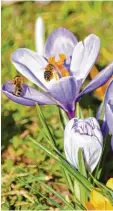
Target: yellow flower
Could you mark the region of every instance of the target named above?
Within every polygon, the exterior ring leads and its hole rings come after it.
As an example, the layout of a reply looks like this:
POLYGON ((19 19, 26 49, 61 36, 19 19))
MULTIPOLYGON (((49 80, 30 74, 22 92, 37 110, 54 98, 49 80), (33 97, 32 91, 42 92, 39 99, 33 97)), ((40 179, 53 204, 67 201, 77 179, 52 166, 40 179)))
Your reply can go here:
POLYGON ((113 178, 111 178, 107 181, 106 185, 107 187, 113 190, 113 178))
MULTIPOLYGON (((90 197, 90 201, 86 201, 85 206, 87 210, 113 210, 113 206, 108 199, 98 192, 96 191, 100 189, 96 188, 93 190, 92 191, 90 197)), ((110 178, 107 182, 106 186, 111 189, 113 190, 113 178, 110 178)))

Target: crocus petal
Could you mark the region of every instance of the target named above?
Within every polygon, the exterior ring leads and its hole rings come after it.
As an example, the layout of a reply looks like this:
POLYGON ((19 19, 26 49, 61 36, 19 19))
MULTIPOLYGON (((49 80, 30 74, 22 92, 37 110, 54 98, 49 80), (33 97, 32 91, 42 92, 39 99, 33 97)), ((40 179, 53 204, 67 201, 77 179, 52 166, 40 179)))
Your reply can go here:
POLYGON ((109 85, 106 92, 105 97, 105 115, 108 127, 111 134, 113 135, 113 80, 112 80, 109 85))
POLYGON ((95 168, 98 163, 101 156, 102 151, 103 139, 102 134, 100 130, 100 127, 96 119, 94 118, 89 118, 85 120, 78 120, 77 118, 73 118, 73 119, 69 121, 65 129, 64 136, 64 148, 67 160, 68 160, 70 164, 76 168, 78 168, 78 151, 80 147, 82 149, 86 165, 87 168, 92 172, 95 168))
POLYGON ((58 103, 65 111, 69 112, 74 111, 75 107, 75 100, 80 88, 79 81, 76 81, 76 78, 72 76, 68 76, 70 77, 66 77, 62 78, 56 82, 56 83, 52 85, 51 89, 49 89, 49 93, 52 97, 56 99, 58 103))
POLYGON ((109 101, 113 101, 113 80, 110 81, 112 82, 110 82, 106 91, 105 98, 105 103, 109 103, 109 101))
POLYGON ((104 114, 104 116, 101 127, 101 131, 103 135, 103 137, 106 137, 109 131, 107 123, 105 116, 104 114))
POLYGON ((110 64, 99 73, 88 85, 89 86, 85 86, 87 87, 79 94, 78 99, 83 95, 93 91, 94 90, 100 87, 106 83, 111 77, 112 75, 113 77, 113 62, 110 64))
POLYGON ((19 49, 18 49, 12 54, 11 58, 14 65, 21 74, 23 75, 32 82, 39 86, 40 87, 45 90, 50 86, 53 81, 52 79, 49 83, 44 79, 44 75, 45 67, 46 67, 48 63, 47 62, 44 58, 40 56, 35 52, 34 52, 31 50, 23 48, 19 49))
POLYGON ((36 50, 40 56, 43 56, 44 50, 44 23, 42 17, 38 17, 35 24, 35 42, 36 50))
POLYGON ((72 57, 72 53, 74 48, 77 43, 77 41, 76 37, 73 35, 74 34, 65 28, 56 28, 58 29, 54 30, 48 38, 45 45, 45 57, 48 58, 52 56, 53 56, 57 59, 59 58, 59 54, 61 53, 65 54, 68 59, 69 59, 71 55, 72 57))
POLYGON ((100 45, 100 41, 98 37, 96 35, 92 34, 85 38, 85 39, 82 43, 82 41, 78 43, 75 47, 73 52, 71 64, 70 68, 73 73, 76 77, 78 79, 82 79, 84 81, 88 74, 95 62, 99 53, 100 45))
POLYGON ((99 107, 96 115, 96 119, 99 121, 100 119, 102 122, 100 126, 102 134, 103 134, 103 137, 106 137, 109 131, 107 124, 107 123, 104 112, 104 102, 102 102, 99 107))
POLYGON ((2 85, 2 91, 8 98, 17 103, 28 106, 34 106, 37 101, 39 105, 50 104, 55 104, 55 102, 45 94, 29 86, 28 86, 25 84, 22 85, 22 93, 20 97, 16 96, 12 93, 14 93, 15 86, 10 82, 12 81, 10 81, 6 82, 6 83, 2 85))
MULTIPOLYGON (((105 114, 108 127, 111 134, 113 134, 113 108, 112 110, 110 104, 106 104, 105 109, 105 114)), ((113 102, 112 101, 112 103, 113 103, 113 102)), ((112 104, 112 106, 113 106, 113 105, 112 104)))

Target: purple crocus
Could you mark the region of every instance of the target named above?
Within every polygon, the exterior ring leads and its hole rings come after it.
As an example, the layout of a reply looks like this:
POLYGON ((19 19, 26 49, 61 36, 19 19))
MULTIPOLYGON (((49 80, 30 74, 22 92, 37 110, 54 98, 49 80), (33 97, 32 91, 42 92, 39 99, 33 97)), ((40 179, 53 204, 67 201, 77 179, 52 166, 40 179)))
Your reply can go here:
POLYGON ((112 80, 109 85, 106 92, 105 97, 105 102, 104 100, 105 108, 105 117, 107 124, 107 125, 112 136, 111 141, 111 145, 113 150, 113 80, 112 80))
POLYGON ((3 93, 12 100, 17 103, 29 106, 33 106, 37 101, 39 105, 49 104, 55 104, 59 106, 66 111, 70 119, 75 116, 75 106, 76 102, 80 100, 81 96, 88 93, 101 86, 110 78, 113 73, 113 63, 112 63, 99 73, 97 77, 94 78, 84 90, 80 94, 80 89, 89 72, 97 59, 100 47, 100 43, 99 39, 95 34, 91 34, 83 40, 85 41, 78 42, 75 36, 68 30, 64 28, 58 28, 49 36, 46 42, 44 50, 44 56, 41 56, 37 53, 25 48, 18 49, 12 54, 11 58, 12 62, 19 72, 28 79, 39 87, 40 87, 42 91, 39 91, 23 83, 23 89, 22 93, 20 97, 14 95, 14 85, 9 82, 11 81, 6 82, 2 87, 3 93), (46 71, 49 64, 50 64, 54 67, 54 71, 51 78, 47 81, 44 76, 46 71))
POLYGON ((103 141, 103 137, 101 132, 100 127, 96 119, 92 117, 86 119, 84 119, 86 120, 74 118, 69 121, 66 126, 64 133, 64 149, 66 157, 69 163, 73 166, 78 169, 78 151, 81 147, 83 153, 84 159, 86 166, 87 169, 92 172, 94 170, 98 163, 102 153, 103 141))

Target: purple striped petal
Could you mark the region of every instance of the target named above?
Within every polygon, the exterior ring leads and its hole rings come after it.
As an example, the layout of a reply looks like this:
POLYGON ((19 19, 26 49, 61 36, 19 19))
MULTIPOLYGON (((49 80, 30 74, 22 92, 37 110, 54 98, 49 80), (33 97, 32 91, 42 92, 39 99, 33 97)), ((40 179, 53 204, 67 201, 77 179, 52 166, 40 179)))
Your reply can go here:
POLYGON ((75 101, 76 97, 78 94, 80 89, 81 81, 76 81, 76 78, 72 76, 68 76, 70 77, 65 77, 57 81, 56 84, 53 85, 49 91, 50 95, 57 100, 58 104, 67 112, 70 112, 75 110, 75 101))
POLYGON ((106 83, 111 77, 112 75, 113 77, 113 62, 111 63, 98 74, 88 85, 79 95, 77 99, 78 100, 79 100, 81 96, 90 92, 91 92, 96 89, 100 87, 106 83))
POLYGON ((72 72, 75 76, 78 79, 82 79, 82 81, 84 81, 89 73, 89 72, 94 64, 98 56, 100 48, 100 42, 99 38, 95 35, 94 34, 90 34, 89 36, 85 38, 83 42, 82 41, 78 43, 75 47, 72 55, 72 59, 70 68, 72 72))
POLYGON ((109 85, 106 92, 105 99, 105 115, 108 127, 111 134, 113 135, 113 80, 112 80, 109 85))
POLYGON ((83 119, 85 120, 75 118, 71 119, 67 124, 64 133, 64 149, 66 156, 67 159, 70 164, 76 168, 78 168, 78 150, 81 148, 83 152, 86 168, 92 172, 94 170, 98 163, 102 153, 103 139, 99 124, 95 118, 89 117, 91 118, 83 119))
POLYGON ((10 81, 6 82, 6 83, 2 85, 2 91, 8 98, 17 103, 28 106, 34 106, 37 101, 39 105, 50 104, 55 104, 55 102, 45 94, 29 86, 28 86, 25 84, 22 85, 22 92, 20 97, 16 96, 12 93, 14 93, 15 86, 10 82, 12 81, 10 81))
POLYGON ((72 53, 74 48, 77 43, 77 40, 73 33, 68 30, 65 28, 56 28, 58 29, 54 30, 48 38, 45 45, 45 54, 44 54, 46 58, 48 58, 52 56, 54 56, 57 60, 58 58, 60 53, 64 53, 69 60, 71 55, 72 57, 72 53))

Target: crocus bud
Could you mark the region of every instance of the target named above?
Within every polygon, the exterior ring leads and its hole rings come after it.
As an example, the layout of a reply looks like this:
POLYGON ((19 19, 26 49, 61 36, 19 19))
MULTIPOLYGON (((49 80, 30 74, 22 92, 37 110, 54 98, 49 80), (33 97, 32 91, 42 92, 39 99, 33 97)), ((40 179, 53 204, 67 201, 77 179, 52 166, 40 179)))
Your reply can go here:
POLYGON ((73 119, 69 121, 65 129, 64 136, 64 149, 68 162, 73 166, 78 169, 78 152, 79 148, 81 148, 83 153, 84 159, 86 166, 87 169, 92 172, 94 170, 98 163, 102 153, 103 139, 102 133, 101 132, 100 127, 96 119, 92 117, 91 117, 84 120, 82 119, 73 118, 73 119))

